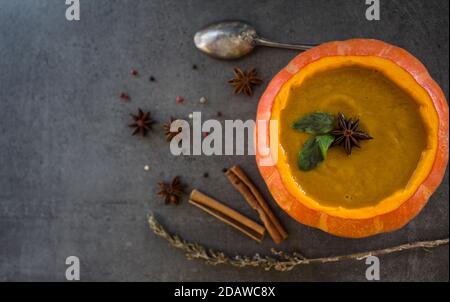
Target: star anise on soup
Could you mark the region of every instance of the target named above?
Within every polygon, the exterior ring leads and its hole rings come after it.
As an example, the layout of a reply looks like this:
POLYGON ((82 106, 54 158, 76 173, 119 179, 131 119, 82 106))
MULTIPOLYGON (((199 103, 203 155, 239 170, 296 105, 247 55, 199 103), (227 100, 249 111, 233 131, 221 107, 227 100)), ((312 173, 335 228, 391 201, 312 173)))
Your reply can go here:
POLYGON ((174 119, 172 116, 169 121, 167 123, 163 124, 163 128, 165 133, 166 141, 169 142, 178 134, 181 132, 181 128, 178 128, 177 131, 173 132, 171 130, 171 126, 174 120, 174 119))
POLYGON ((165 204, 178 204, 179 198, 183 195, 184 191, 184 186, 181 182, 179 176, 175 176, 170 183, 160 182, 158 184, 160 188, 160 191, 156 194, 164 198, 165 204))
POLYGON ((257 77, 256 69, 252 69, 247 72, 243 71, 237 67, 233 69, 235 77, 227 82, 234 87, 234 93, 237 94, 244 93, 248 96, 252 96, 253 92, 253 87, 256 85, 260 85, 263 81, 257 77))
POLYGON ((131 114, 133 121, 134 122, 128 125, 130 128, 134 128, 132 135, 141 134, 144 138, 147 134, 149 130, 150 131, 154 122, 152 118, 151 117, 150 112, 144 112, 142 109, 138 108, 138 114, 131 114))
POLYGON ((355 122, 350 118, 346 119, 343 113, 338 113, 338 122, 337 126, 331 133, 335 138, 332 146, 339 145, 343 145, 345 150, 348 155, 351 155, 353 146, 360 148, 360 141, 373 139, 369 134, 358 129, 360 122, 358 118, 355 122))

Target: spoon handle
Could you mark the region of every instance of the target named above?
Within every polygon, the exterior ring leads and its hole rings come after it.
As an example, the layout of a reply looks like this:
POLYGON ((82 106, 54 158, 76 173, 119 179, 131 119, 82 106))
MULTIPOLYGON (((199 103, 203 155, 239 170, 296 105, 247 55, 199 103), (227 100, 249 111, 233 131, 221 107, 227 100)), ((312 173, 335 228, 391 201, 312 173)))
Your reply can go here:
POLYGON ((263 38, 258 37, 254 39, 254 42, 258 45, 279 48, 297 50, 308 50, 318 45, 306 44, 301 45, 299 44, 290 44, 274 42, 263 38))

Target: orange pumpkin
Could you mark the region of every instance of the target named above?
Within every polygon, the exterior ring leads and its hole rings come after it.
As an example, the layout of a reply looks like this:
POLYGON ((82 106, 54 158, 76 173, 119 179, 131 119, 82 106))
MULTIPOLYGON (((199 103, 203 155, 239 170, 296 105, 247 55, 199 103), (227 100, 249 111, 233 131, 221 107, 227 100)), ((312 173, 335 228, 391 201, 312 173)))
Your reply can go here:
POLYGON ((366 237, 380 233, 392 231, 401 228, 419 213, 442 180, 448 163, 448 104, 442 91, 419 60, 405 50, 378 40, 362 39, 331 42, 323 44, 300 54, 273 78, 260 100, 257 112, 257 122, 255 135, 256 143, 256 159, 261 174, 274 198, 281 208, 298 221, 304 224, 338 236, 354 238, 366 237), (294 190, 288 177, 283 177, 286 172, 278 164, 269 165, 261 163, 273 159, 273 150, 266 155, 260 150, 270 149, 270 143, 278 133, 269 130, 270 121, 279 117, 277 98, 284 85, 308 66, 321 62, 330 62, 342 60, 344 58, 352 58, 357 61, 371 60, 371 64, 378 64, 376 59, 383 59, 395 64, 397 68, 410 77, 414 84, 421 88, 429 100, 430 108, 434 108, 436 117, 434 142, 435 150, 429 164, 429 169, 422 168, 422 177, 410 192, 390 199, 390 203, 377 206, 362 210, 331 209, 315 204, 294 190))

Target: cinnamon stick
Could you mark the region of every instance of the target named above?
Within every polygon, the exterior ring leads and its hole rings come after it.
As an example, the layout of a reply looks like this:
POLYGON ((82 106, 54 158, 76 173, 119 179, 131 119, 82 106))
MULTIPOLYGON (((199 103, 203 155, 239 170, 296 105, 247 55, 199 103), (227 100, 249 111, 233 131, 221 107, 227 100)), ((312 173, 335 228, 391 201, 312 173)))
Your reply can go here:
POLYGON ((265 228, 252 220, 246 217, 234 210, 226 206, 206 195, 202 193, 197 190, 193 190, 191 193, 189 203, 199 208, 218 219, 237 229, 249 237, 257 241, 257 242, 261 242, 264 236, 265 228))
POLYGON ((225 174, 231 183, 241 194, 249 205, 258 212, 260 218, 273 240, 277 244, 286 239, 288 235, 278 218, 275 215, 269 205, 264 199, 253 183, 239 166, 234 166, 226 171, 225 174))

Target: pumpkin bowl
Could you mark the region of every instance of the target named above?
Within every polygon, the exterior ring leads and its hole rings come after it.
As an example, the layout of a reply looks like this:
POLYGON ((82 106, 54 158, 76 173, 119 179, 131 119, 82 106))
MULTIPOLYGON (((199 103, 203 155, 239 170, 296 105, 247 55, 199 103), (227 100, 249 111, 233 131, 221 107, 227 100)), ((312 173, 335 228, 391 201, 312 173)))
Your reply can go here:
POLYGON ((345 41, 329 42, 299 54, 272 79, 261 98, 258 106, 255 138, 257 164, 261 174, 278 205, 291 216, 301 223, 341 237, 359 238, 399 229, 416 216, 442 181, 448 163, 448 104, 442 91, 419 60, 405 50, 378 40, 366 39, 353 39, 345 41), (297 165, 298 152, 309 136, 294 130, 291 124, 303 115, 319 111, 334 113, 341 112, 361 120, 361 126, 375 138, 366 142, 349 156, 340 148, 331 148, 327 159, 312 171, 301 171, 297 165))

